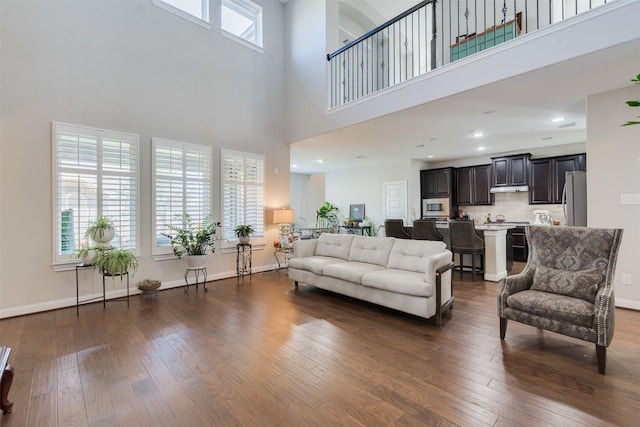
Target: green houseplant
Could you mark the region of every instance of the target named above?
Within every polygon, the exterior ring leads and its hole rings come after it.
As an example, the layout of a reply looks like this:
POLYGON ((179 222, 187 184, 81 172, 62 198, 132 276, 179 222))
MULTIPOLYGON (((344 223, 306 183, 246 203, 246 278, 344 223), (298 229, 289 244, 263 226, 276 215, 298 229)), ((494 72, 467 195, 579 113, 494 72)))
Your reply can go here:
POLYGON ((115 232, 115 228, 112 220, 105 216, 100 216, 95 220, 89 223, 85 233, 85 238, 93 240, 98 247, 109 247, 109 242, 113 239, 115 232))
POLYGON ((135 272, 138 267, 138 262, 134 251, 129 249, 113 248, 97 249, 97 256, 94 265, 97 268, 102 272, 112 276, 124 274, 128 272, 135 272))
POLYGON ((338 211, 339 209, 334 205, 329 202, 325 202, 316 212, 316 222, 319 227, 334 229, 338 226, 339 222, 338 211))
POLYGON ((251 225, 246 225, 242 224, 240 225, 239 225, 234 228, 234 232, 239 241, 244 244, 248 243, 250 239, 250 235, 254 233, 255 231, 251 225))
POLYGON ((181 258, 185 253, 190 256, 202 255, 206 255, 208 248, 211 248, 211 253, 215 252, 213 237, 216 233, 218 227, 220 227, 220 222, 211 222, 211 216, 207 215, 200 224, 195 223, 190 214, 184 213, 182 217, 182 226, 177 226, 169 224, 164 225, 169 229, 169 233, 160 233, 169 239, 175 256, 181 258))

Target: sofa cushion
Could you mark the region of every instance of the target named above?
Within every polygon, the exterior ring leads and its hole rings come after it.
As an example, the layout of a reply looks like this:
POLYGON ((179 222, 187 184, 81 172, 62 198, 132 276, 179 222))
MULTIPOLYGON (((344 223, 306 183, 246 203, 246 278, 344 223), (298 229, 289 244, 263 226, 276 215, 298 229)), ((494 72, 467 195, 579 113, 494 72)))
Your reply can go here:
POLYGON ((541 291, 578 298, 591 302, 595 302, 595 298, 599 285, 602 283, 603 277, 596 268, 593 269, 578 271, 559 270, 554 268, 538 265, 536 268, 531 289, 541 291))
POLYGON ((386 267, 391 249, 393 247, 395 239, 391 237, 378 237, 374 238, 365 236, 355 236, 351 245, 349 257, 349 261, 368 263, 386 267))
POLYGON ((561 322, 565 322, 590 328, 593 327, 594 304, 581 299, 547 292, 532 290, 526 290, 510 295, 507 299, 507 305, 512 309, 539 316, 548 319, 553 319, 561 322))
POLYGON ((312 272, 319 275, 323 275, 323 271, 326 266, 338 263, 346 263, 346 261, 342 259, 330 257, 318 256, 311 256, 313 257, 293 258, 289 259, 289 267, 300 270, 304 270, 312 272))
POLYGON ((375 271, 384 270, 384 267, 374 264, 352 261, 328 265, 323 269, 324 276, 331 277, 351 282, 355 284, 361 284, 361 278, 367 274, 375 271))
POLYGON ((349 259, 349 255, 354 235, 344 234, 336 234, 324 233, 319 237, 315 251, 315 255, 337 258, 347 261, 349 259))
POLYGON ((396 239, 390 253, 387 268, 403 270, 415 272, 425 273, 426 262, 426 258, 432 255, 442 253, 446 248, 446 243, 439 241, 413 240, 404 239, 396 239))
POLYGON ((384 269, 379 271, 368 273, 362 277, 361 282, 363 286, 380 289, 392 292, 421 297, 430 297, 434 295, 434 287, 432 284, 425 282, 423 273, 394 269, 384 269))

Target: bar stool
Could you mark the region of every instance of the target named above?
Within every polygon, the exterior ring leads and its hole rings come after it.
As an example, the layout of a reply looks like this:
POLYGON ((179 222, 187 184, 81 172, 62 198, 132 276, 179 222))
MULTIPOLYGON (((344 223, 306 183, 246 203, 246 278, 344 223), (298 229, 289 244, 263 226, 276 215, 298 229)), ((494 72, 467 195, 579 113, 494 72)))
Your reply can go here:
POLYGON ((461 280, 465 267, 470 267, 472 274, 472 280, 475 281, 475 277, 476 271, 484 274, 484 239, 479 236, 475 228, 473 221, 463 221, 449 220, 450 245, 453 255, 459 254, 460 260, 460 265, 454 268, 460 268, 460 276, 461 280), (471 255, 472 261, 470 266, 464 266, 464 255, 471 255), (476 256, 480 255, 481 267, 476 267, 476 256))
POLYGON ((403 219, 386 219, 385 222, 385 236, 398 238, 405 239, 411 239, 411 235, 406 229, 403 224, 403 219))
POLYGON ((433 219, 426 219, 422 220, 413 220, 413 229, 412 238, 416 240, 425 240, 442 241, 445 239, 443 237, 437 229, 436 225, 436 221, 433 219))

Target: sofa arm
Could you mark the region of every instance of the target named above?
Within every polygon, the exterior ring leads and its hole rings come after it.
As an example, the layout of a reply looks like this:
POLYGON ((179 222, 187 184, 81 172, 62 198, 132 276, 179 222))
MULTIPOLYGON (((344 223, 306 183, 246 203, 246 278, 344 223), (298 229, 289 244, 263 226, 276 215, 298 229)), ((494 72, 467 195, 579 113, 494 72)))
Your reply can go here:
POLYGON ((437 270, 447 265, 452 262, 452 254, 449 250, 445 250, 437 254, 431 255, 426 259, 425 272, 425 280, 429 283, 433 283, 435 282, 437 270))
POLYGON ((309 239, 307 240, 295 240, 293 243, 293 258, 300 258, 314 256, 317 243, 317 239, 309 239))
POLYGON ((614 320, 615 304, 613 290, 612 286, 604 286, 599 289, 596 295, 594 307, 594 323, 593 327, 596 331, 597 335, 597 345, 606 347, 611 343, 614 333, 614 320))

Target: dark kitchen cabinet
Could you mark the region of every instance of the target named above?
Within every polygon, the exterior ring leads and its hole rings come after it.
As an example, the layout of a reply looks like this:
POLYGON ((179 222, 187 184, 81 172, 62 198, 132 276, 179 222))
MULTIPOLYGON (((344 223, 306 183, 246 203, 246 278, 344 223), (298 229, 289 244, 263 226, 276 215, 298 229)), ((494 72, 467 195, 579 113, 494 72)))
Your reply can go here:
POLYGON ((530 154, 525 154, 492 158, 492 186, 495 187, 520 186, 528 185, 528 178, 530 154))
POLYGON ((491 165, 481 165, 479 166, 465 167, 456 169, 456 189, 457 205, 489 205, 493 204, 493 196, 490 192, 491 178, 491 165))
POLYGON ((586 154, 576 154, 551 158, 535 159, 530 161, 530 183, 529 200, 530 204, 557 204, 562 203, 562 194, 565 182, 565 173, 569 171, 582 171, 586 170, 586 154))
POLYGON ((512 235, 512 245, 513 261, 526 262, 528 257, 528 246, 526 238, 525 230, 525 226, 518 226, 512 229, 507 232, 512 235))
POLYGON ((421 194, 422 199, 448 197, 452 196, 453 190, 453 168, 439 168, 441 169, 420 170, 421 194))

